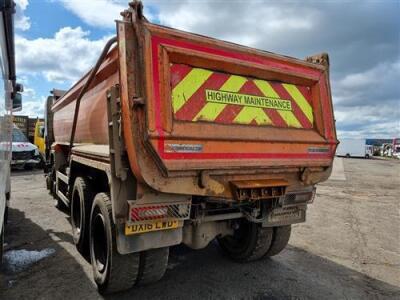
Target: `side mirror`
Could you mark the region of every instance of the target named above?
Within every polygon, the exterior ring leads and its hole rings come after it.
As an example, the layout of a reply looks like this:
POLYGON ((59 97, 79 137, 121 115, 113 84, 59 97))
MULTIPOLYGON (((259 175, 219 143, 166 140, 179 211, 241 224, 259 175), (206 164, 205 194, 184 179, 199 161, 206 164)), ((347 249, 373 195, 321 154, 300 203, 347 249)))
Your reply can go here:
POLYGON ((22 110, 22 97, 21 93, 17 92, 15 92, 12 101, 12 110, 13 112, 17 112, 22 110))
POLYGON ((15 90, 16 92, 20 92, 20 93, 24 92, 24 86, 20 83, 16 83, 15 86, 15 90))

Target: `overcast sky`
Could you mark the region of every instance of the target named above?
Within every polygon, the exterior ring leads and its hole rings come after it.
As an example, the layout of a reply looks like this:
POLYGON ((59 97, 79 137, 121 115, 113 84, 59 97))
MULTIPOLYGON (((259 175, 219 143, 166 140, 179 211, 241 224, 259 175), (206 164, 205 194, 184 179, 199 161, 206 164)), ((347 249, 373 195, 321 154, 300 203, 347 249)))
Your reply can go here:
MULTIPOLYGON (((145 15, 153 22, 265 50, 300 58, 323 52, 329 52, 331 64, 331 81, 337 128, 339 137, 364 137, 391 138, 400 134, 400 1, 198 1, 162 1, 144 0, 145 15)), ((18 78, 25 86, 23 114, 34 116, 43 114, 43 101, 52 87, 67 89, 93 65, 106 40, 115 33, 115 19, 119 19, 119 12, 126 8, 128 1, 112 0, 14 0, 17 4, 16 27, 16 53, 18 78)))

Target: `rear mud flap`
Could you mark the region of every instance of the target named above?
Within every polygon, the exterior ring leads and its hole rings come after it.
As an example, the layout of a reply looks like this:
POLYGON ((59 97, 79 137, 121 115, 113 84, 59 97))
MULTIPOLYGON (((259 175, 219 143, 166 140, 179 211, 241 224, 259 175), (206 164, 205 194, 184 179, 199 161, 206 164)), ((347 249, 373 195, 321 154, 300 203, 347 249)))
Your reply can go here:
POLYGON ((292 224, 305 222, 306 218, 306 206, 298 207, 300 206, 284 207, 276 208, 269 212, 266 219, 262 224, 263 227, 282 226, 288 225, 292 224))

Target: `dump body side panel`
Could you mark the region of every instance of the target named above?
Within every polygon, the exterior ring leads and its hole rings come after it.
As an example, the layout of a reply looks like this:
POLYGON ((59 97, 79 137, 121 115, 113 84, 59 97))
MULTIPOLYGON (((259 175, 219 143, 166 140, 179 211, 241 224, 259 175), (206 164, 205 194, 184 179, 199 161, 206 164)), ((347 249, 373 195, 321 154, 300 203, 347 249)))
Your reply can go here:
MULTIPOLYGON (((75 143, 108 144, 107 114, 106 103, 106 91, 112 86, 118 83, 118 61, 117 50, 115 47, 106 57, 88 91, 84 96, 81 103, 78 116, 77 129, 75 139, 75 143)), ((54 136, 56 143, 61 143, 65 144, 69 143, 70 138, 75 106, 77 97, 87 78, 88 73, 51 107, 54 114, 54 136)))

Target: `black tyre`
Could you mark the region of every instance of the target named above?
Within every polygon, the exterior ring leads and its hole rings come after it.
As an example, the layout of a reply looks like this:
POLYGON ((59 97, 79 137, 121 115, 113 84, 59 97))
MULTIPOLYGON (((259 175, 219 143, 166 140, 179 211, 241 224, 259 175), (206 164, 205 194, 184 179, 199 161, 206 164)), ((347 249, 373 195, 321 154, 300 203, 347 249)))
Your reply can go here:
POLYGON ((40 161, 38 165, 39 170, 40 169, 43 169, 44 171, 45 167, 45 162, 43 157, 41 155, 40 161))
POLYGON ((68 213, 68 208, 64 202, 58 197, 59 196, 55 194, 54 196, 55 200, 55 204, 54 204, 56 208, 63 212, 68 214, 69 212, 68 213))
POLYGON ((90 213, 92 205, 94 195, 89 181, 85 178, 81 177, 76 177, 73 188, 70 206, 70 211, 71 221, 73 240, 79 252, 85 255, 89 253, 89 237, 89 230, 88 226, 90 218, 90 213))
POLYGON ((284 226, 274 227, 273 230, 273 236, 271 246, 266 254, 266 256, 270 257, 279 254, 287 245, 289 241, 291 233, 291 225, 287 225, 289 226, 284 226))
POLYGON ((153 249, 141 252, 140 257, 140 264, 139 273, 137 281, 137 285, 143 285, 155 282, 161 279, 164 275, 167 269, 169 252, 169 247, 163 247, 165 248, 153 249))
POLYGON ((49 194, 53 196, 53 198, 57 199, 56 190, 56 184, 55 171, 54 166, 51 168, 51 172, 48 173, 46 179, 46 184, 49 191, 49 194))
POLYGON ((273 234, 272 228, 262 228, 260 224, 253 223, 243 219, 240 223, 239 228, 235 231, 233 236, 227 236, 217 239, 222 250, 227 256, 236 261, 243 262, 254 261, 263 257, 269 249, 271 245, 273 234))
POLYGON ((52 193, 52 190, 53 186, 52 188, 53 183, 51 177, 48 175, 46 175, 46 187, 50 194, 52 193))
POLYGON ((112 207, 110 197, 104 193, 100 193, 95 196, 92 207, 90 219, 90 257, 94 275, 94 279, 98 287, 99 292, 103 294, 111 293, 130 289, 136 282, 139 271, 139 266, 140 254, 136 253, 121 255, 117 252, 116 239, 115 233, 116 231, 112 218, 112 207))

